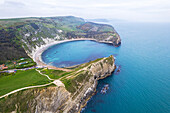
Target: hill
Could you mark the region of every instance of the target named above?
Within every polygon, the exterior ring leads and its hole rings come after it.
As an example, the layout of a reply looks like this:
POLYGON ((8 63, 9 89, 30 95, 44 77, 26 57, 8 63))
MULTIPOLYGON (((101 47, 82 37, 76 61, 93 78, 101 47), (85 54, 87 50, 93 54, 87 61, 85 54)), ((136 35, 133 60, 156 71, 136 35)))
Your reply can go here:
POLYGON ((36 48, 41 46, 45 44, 50 40, 55 40, 53 41, 60 40, 70 39, 83 38, 92 38, 97 40, 98 41, 110 41, 112 42, 114 46, 119 46, 121 42, 120 38, 118 34, 112 26, 104 24, 98 24, 90 22, 85 22, 84 19, 76 17, 70 16, 63 16, 59 17, 46 17, 42 18, 38 17, 20 18, 10 19, 0 19, 0 63, 2 63, 8 60, 18 59, 21 57, 27 57, 31 56, 31 54, 36 48))

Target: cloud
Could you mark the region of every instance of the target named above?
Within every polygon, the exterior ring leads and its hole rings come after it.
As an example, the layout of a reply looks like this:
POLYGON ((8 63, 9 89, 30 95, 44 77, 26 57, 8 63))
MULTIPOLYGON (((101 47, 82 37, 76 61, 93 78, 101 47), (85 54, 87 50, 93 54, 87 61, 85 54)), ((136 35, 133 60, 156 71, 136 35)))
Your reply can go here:
POLYGON ((0 5, 3 4, 5 0, 0 0, 0 5))
POLYGON ((0 0, 0 18, 14 17, 31 16, 49 16, 68 15, 72 15, 87 18, 109 18, 122 19, 134 21, 157 21, 157 22, 161 21, 165 22, 166 21, 170 21, 170 1, 168 0, 93 0, 89 1, 85 0, 14 0, 0 0))
POLYGON ((20 8, 25 6, 25 4, 20 2, 8 1, 6 1, 2 4, 6 7, 11 7, 20 8))

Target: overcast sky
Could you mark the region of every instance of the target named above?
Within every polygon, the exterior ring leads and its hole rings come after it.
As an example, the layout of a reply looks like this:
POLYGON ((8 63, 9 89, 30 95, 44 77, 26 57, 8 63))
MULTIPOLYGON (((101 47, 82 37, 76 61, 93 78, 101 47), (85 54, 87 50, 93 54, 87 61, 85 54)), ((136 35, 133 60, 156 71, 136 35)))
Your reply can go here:
POLYGON ((170 22, 170 0, 0 0, 0 18, 4 18, 23 17, 33 17, 54 16, 62 16, 71 15, 80 17, 88 19, 99 18, 113 19, 117 19, 133 21, 164 22, 170 22))

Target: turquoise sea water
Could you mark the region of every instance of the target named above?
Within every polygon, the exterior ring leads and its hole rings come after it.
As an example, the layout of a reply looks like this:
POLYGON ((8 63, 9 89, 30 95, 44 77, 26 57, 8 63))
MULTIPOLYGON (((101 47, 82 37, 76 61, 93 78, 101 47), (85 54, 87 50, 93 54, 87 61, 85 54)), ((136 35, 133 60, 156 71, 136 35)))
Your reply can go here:
POLYGON ((158 24, 150 23, 114 23, 110 23, 113 24, 120 35, 122 40, 122 45, 118 48, 105 44, 95 42, 91 41, 81 41, 69 42, 53 46, 44 52, 42 56, 43 61, 52 65, 62 67, 87 62, 94 59, 106 56, 113 54, 116 58, 116 64, 122 68, 119 74, 115 74, 103 80, 100 80, 97 89, 98 93, 92 97, 85 108, 82 112, 85 113, 143 113, 170 113, 170 45, 170 24, 156 23, 158 24), (101 94, 100 91, 105 84, 109 84, 109 89, 106 94, 101 94))

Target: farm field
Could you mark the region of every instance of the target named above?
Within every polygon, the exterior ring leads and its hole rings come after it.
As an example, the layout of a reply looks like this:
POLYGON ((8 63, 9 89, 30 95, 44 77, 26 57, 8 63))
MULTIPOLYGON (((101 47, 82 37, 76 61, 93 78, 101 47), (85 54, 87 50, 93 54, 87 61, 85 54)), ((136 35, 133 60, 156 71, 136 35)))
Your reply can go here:
POLYGON ((43 76, 40 74, 34 69, 29 69, 31 70, 22 71, 18 71, 14 74, 13 74, 6 76, 0 77, 0 96, 1 96, 14 90, 25 87, 29 86, 33 86, 45 84, 50 82, 47 77, 43 76))

